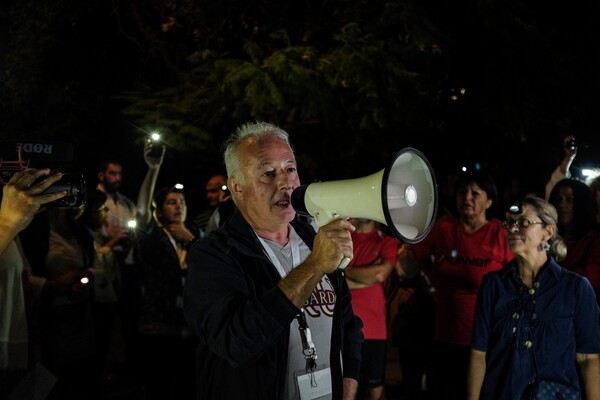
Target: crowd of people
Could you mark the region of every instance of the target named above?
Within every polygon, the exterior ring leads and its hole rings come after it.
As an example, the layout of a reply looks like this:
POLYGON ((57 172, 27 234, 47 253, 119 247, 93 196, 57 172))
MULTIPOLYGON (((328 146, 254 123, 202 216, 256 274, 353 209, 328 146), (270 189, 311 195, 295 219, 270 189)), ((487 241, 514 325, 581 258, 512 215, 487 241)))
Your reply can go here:
POLYGON ((177 185, 155 188, 165 153, 155 155, 148 143, 143 152, 147 170, 135 203, 121 193, 122 165, 111 159, 99 165, 97 187, 88 189, 85 204, 74 207, 56 206, 63 194, 44 191, 63 177, 45 168, 16 172, 4 186, 0 211, 0 398, 103 399, 107 389, 121 378, 137 383, 141 399, 297 399, 392 400, 386 392, 386 364, 389 348, 396 348, 402 375, 402 400, 529 399, 548 386, 562 393, 579 393, 582 399, 600 399, 600 178, 587 184, 568 176, 577 149, 565 145, 565 158, 550 176, 542 199, 532 192, 520 193, 503 205, 493 176, 480 170, 454 174, 444 185, 444 197, 429 233, 418 243, 405 243, 393 237, 385 225, 365 218, 335 219, 319 228, 310 217, 298 216, 291 204, 291 192, 300 185, 300 176, 288 133, 273 124, 258 122, 241 125, 224 144, 225 173, 214 174, 205 184, 208 207, 189 219, 185 191, 177 185))

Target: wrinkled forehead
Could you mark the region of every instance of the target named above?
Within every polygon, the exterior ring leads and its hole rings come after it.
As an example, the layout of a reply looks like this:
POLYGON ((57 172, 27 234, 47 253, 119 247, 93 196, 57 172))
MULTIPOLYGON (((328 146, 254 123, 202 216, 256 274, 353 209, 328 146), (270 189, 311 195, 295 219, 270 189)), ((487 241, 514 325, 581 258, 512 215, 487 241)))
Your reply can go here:
POLYGON ((267 136, 265 137, 249 137, 242 142, 239 147, 238 154, 244 166, 257 166, 273 163, 279 163, 286 162, 295 163, 295 157, 291 148, 285 141, 275 136, 267 136))

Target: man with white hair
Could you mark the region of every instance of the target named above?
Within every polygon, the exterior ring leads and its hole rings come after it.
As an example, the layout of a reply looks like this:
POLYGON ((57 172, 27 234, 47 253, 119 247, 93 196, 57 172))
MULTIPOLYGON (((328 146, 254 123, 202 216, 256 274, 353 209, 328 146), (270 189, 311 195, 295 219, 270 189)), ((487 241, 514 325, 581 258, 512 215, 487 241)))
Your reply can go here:
POLYGON ((335 220, 320 228, 316 234, 311 226, 299 220, 291 203, 291 193, 300 183, 295 157, 286 132, 276 126, 265 123, 250 123, 242 126, 227 141, 224 157, 228 175, 228 187, 238 209, 225 224, 192 247, 188 260, 189 269, 184 302, 185 317, 200 339, 197 355, 198 399, 349 399, 355 398, 361 360, 362 324, 352 311, 349 288, 339 267, 342 260, 353 256, 351 233, 355 228, 345 219, 335 220))

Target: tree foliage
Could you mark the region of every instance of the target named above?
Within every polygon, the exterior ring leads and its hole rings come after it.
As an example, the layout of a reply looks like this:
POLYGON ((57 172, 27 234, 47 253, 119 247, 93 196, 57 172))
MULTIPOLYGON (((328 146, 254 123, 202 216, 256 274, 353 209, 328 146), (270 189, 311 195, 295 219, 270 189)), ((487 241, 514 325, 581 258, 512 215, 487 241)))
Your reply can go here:
POLYGON ((172 143, 180 148, 204 148, 240 123, 250 120, 267 120, 280 124, 297 133, 294 139, 312 147, 313 160, 304 160, 315 165, 317 159, 323 164, 323 152, 332 147, 343 147, 345 157, 353 157, 359 151, 364 151, 366 143, 379 135, 387 143, 394 131, 424 133, 433 123, 431 115, 439 115, 435 84, 439 77, 422 75, 423 69, 431 71, 441 55, 435 51, 437 45, 434 28, 428 35, 414 36, 413 22, 424 19, 425 11, 407 3, 399 7, 399 2, 375 0, 367 2, 334 2, 336 6, 328 8, 317 2, 304 3, 305 9, 295 8, 276 20, 268 17, 281 11, 276 3, 262 2, 260 7, 245 10, 238 18, 233 18, 226 7, 214 20, 231 22, 206 28, 210 39, 198 40, 198 46, 187 58, 177 77, 177 82, 167 87, 138 87, 122 96, 131 104, 124 112, 142 126, 156 125, 168 128, 172 143), (185 132, 193 133, 197 141, 190 141, 185 132), (317 143, 322 151, 315 150, 317 143))
MULTIPOLYGON (((181 154, 202 154, 195 158, 198 168, 220 162, 220 143, 238 124, 252 120, 269 120, 288 129, 311 176, 345 165, 353 166, 343 173, 353 174, 352 168, 372 168, 400 148, 409 145, 420 147, 443 160, 475 153, 494 162, 497 147, 509 143, 528 152, 533 144, 543 149, 568 130, 584 136, 597 128, 591 97, 598 90, 597 63, 589 56, 596 51, 598 5, 579 0, 568 9, 557 4, 525 1, 466 0, 455 2, 400 0, 350 0, 287 2, 272 0, 234 0, 229 2, 185 0, 58 0, 48 3, 31 0, 8 0, 0 11, 0 86, 0 128, 8 135, 28 134, 40 137, 60 137, 75 141, 99 137, 110 138, 89 151, 102 152, 115 151, 114 141, 135 142, 150 130, 162 130, 167 144, 181 154), (466 139, 475 133, 477 141, 466 139), (366 161, 355 164, 357 156, 366 161)), ((130 152, 129 144, 119 148, 130 152)))

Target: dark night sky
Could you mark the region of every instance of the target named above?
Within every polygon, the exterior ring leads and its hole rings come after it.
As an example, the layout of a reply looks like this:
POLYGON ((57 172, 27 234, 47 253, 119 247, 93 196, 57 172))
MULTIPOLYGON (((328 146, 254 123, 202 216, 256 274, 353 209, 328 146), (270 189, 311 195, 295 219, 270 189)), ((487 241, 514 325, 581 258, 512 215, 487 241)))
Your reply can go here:
MULTIPOLYGON (((536 130, 522 132, 522 141, 498 138, 468 123, 469 101, 478 102, 478 91, 495 90, 513 90, 515 99, 521 100, 522 93, 513 81, 499 81, 510 76, 505 69, 515 68, 516 73, 546 75, 549 83, 555 78, 547 66, 534 64, 536 60, 549 58, 532 55, 516 58, 512 52, 522 43, 518 37, 510 46, 490 41, 481 43, 471 30, 476 23, 470 19, 478 2, 459 1, 448 17, 450 27, 454 23, 464 56, 446 68, 467 86, 469 97, 455 115, 454 125, 434 142, 402 132, 397 133, 401 138, 398 143, 419 148, 431 161, 439 177, 465 163, 472 164, 477 161, 490 166, 495 174, 506 177, 522 174, 537 191, 562 157, 561 137, 568 132, 576 134, 581 145, 575 168, 593 164, 600 166, 598 123, 595 116, 596 92, 600 85, 597 77, 598 63, 592 55, 597 54, 599 37, 597 28, 577 29, 591 23, 597 7, 591 13, 587 8, 563 10, 564 5, 528 4, 544 11, 536 13, 519 10, 525 24, 536 20, 540 29, 561 30, 550 47, 569 49, 571 58, 557 61, 571 63, 561 70, 573 77, 559 77, 565 81, 572 79, 573 85, 561 93, 547 92, 550 85, 538 89, 545 99, 535 104, 523 104, 546 112, 547 124, 536 130), (499 76, 498 82, 484 81, 488 76, 499 76), (505 70, 493 71, 498 65, 505 70)), ((156 84, 168 83, 170 75, 162 73, 178 65, 157 65, 158 57, 135 36, 125 34, 142 28, 133 26, 136 21, 116 18, 109 2, 83 1, 75 7, 56 12, 72 13, 72 17, 65 16, 64 21, 72 20, 53 31, 47 45, 53 51, 47 52, 32 48, 36 69, 31 69, 31 82, 38 78, 44 81, 37 89, 41 97, 48 93, 65 95, 41 104, 56 104, 56 110, 46 108, 15 125, 5 124, 8 137, 13 138, 40 127, 45 119, 43 113, 50 115, 70 109, 72 114, 71 128, 77 127, 76 149, 78 165, 89 181, 95 181, 93 170, 97 161, 108 156, 123 160, 126 170, 127 193, 133 197, 144 172, 140 143, 145 135, 120 114, 123 102, 114 97, 124 90, 131 89, 136 81, 146 80, 156 84), (85 104, 69 101, 69 92, 85 97, 85 104), (117 22, 129 22, 131 26, 119 26, 117 22), (53 87, 62 85, 62 93, 53 87)), ((201 197, 203 184, 207 177, 218 169, 202 162, 204 154, 189 155, 170 149, 158 185, 172 183, 177 175, 190 189, 189 197, 195 202, 201 197)), ((362 166, 341 166, 343 176, 355 174, 369 174, 384 167, 385 163, 361 161, 362 166)), ((0 51, 4 52, 11 41, 12 30, 0 29, 0 51)), ((173 53, 187 43, 172 41, 152 44, 173 53)), ((365 149, 365 160, 372 159, 374 154, 392 154, 399 149, 365 149)), ((343 143, 338 149, 325 149, 324 154, 332 158, 345 151, 343 143)), ((297 146, 299 151, 307 151, 319 145, 318 141, 297 146)), ((45 46, 41 40, 23 40, 23 52, 27 45, 45 46)), ((497 27, 498 32, 511 30, 510 26, 497 27)), ((60 129, 57 125, 54 139, 61 138, 60 129)), ((509 6, 517 7, 527 3, 513 2, 509 6)), ((329 172, 323 174, 329 180, 335 173, 329 172)), ((4 59, 6 69, 10 60, 4 59)), ((26 25, 27 18, 20 16, 26 25)))

